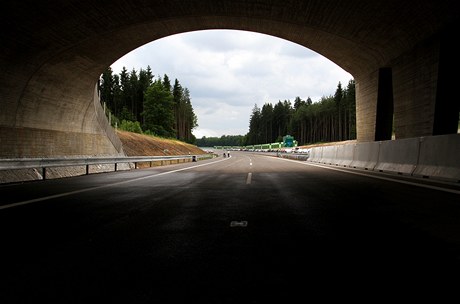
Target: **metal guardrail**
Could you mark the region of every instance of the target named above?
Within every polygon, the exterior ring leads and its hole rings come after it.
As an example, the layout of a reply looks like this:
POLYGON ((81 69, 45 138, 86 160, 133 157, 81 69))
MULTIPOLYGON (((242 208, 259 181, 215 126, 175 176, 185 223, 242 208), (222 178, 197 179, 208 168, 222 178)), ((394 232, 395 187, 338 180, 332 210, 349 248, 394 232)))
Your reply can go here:
POLYGON ((44 180, 46 177, 46 168, 59 167, 86 166, 86 174, 89 174, 89 166, 93 165, 110 164, 114 164, 115 166, 114 171, 117 171, 117 164, 124 163, 133 163, 136 169, 138 163, 165 161, 188 159, 192 161, 203 159, 211 158, 214 156, 206 153, 201 155, 185 155, 163 156, 148 156, 126 157, 99 157, 77 158, 26 158, 4 159, 0 159, 0 170, 36 169, 41 168, 43 172, 42 175, 44 180))

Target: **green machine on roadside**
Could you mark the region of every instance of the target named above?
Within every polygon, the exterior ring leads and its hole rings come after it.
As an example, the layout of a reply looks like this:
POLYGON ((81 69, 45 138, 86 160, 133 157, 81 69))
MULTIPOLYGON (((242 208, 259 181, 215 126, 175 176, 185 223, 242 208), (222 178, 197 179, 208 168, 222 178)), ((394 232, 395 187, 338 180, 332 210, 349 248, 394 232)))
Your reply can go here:
POLYGON ((297 141, 295 141, 293 136, 289 135, 287 135, 283 137, 283 146, 286 147, 293 147, 297 146, 297 141))

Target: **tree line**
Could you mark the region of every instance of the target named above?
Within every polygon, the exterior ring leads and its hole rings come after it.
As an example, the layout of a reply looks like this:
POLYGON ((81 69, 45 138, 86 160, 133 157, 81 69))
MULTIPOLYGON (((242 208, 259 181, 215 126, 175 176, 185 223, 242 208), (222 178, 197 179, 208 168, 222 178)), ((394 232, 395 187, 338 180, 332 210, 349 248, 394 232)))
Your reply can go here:
POLYGON ((101 101, 105 103, 111 114, 112 125, 124 130, 170 138, 175 138, 190 143, 195 143, 196 139, 191 131, 198 126, 197 119, 193 109, 189 90, 181 85, 176 78, 172 86, 170 79, 166 74, 162 77, 154 77, 149 65, 148 68, 137 71, 133 68, 129 73, 124 66, 119 74, 114 74, 110 66, 104 71, 99 80, 99 88, 101 101))
POLYGON ((334 95, 324 96, 317 102, 313 102, 309 96, 305 101, 297 96, 292 104, 290 100, 279 101, 274 105, 268 101, 260 108, 256 103, 253 107, 249 122, 249 132, 245 135, 224 135, 220 137, 204 137, 196 141, 197 145, 202 147, 221 146, 244 146, 278 142, 282 142, 285 135, 292 135, 300 145, 322 142, 329 142, 356 139, 355 85, 354 80, 350 80, 345 89, 339 81, 334 95))
POLYGON ((283 137, 288 134, 293 136, 302 145, 311 143, 340 141, 352 139, 356 139, 355 83, 354 80, 350 80, 346 88, 342 88, 340 81, 334 95, 324 96, 317 102, 313 103, 311 99, 303 100, 297 96, 292 104, 289 100, 280 101, 274 105, 267 101, 260 109, 256 103, 250 116, 249 131, 246 136, 245 145, 281 142, 283 137))
POLYGON ((245 144, 245 138, 247 138, 243 135, 223 135, 220 137, 208 137, 204 136, 200 139, 196 139, 196 145, 200 147, 205 147, 226 146, 244 146, 245 144))

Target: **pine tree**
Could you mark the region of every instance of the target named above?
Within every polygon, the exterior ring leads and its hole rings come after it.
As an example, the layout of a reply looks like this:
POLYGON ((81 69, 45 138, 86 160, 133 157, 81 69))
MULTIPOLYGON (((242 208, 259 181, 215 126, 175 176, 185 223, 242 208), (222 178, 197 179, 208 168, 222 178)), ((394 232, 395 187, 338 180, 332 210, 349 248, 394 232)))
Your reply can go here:
POLYGON ((130 103, 130 92, 129 75, 127 70, 124 66, 119 74, 120 76, 121 100, 120 107, 122 109, 124 108, 131 112, 130 103))
POLYGON ((261 111, 259 107, 258 107, 256 103, 253 108, 252 113, 250 119, 249 127, 248 140, 248 144, 252 145, 255 144, 259 144, 260 142, 260 135, 261 115, 261 111))
POLYGON ((105 102, 107 106, 111 109, 113 108, 113 101, 114 97, 113 92, 114 82, 112 73, 113 73, 111 67, 108 67, 103 73, 100 78, 99 85, 100 96, 101 102, 105 102))
POLYGON ((174 122, 174 118, 173 97, 170 91, 166 89, 161 81, 157 80, 148 88, 145 94, 144 109, 142 113, 144 120, 144 130, 148 130, 156 135, 164 137, 175 137, 174 122))
POLYGON ((174 113, 175 120, 174 127, 175 131, 176 129, 176 135, 177 139, 182 139, 180 138, 184 136, 185 135, 181 133, 180 127, 182 123, 182 119, 180 110, 181 108, 182 99, 183 93, 183 89, 182 87, 177 79, 175 79, 173 90, 174 113))
POLYGON ((342 104, 343 96, 343 92, 342 87, 340 82, 339 81, 336 91, 334 95, 334 100, 337 114, 335 127, 333 128, 334 134, 332 140, 334 141, 338 140, 339 141, 343 140, 343 116, 342 118, 343 113, 342 104))

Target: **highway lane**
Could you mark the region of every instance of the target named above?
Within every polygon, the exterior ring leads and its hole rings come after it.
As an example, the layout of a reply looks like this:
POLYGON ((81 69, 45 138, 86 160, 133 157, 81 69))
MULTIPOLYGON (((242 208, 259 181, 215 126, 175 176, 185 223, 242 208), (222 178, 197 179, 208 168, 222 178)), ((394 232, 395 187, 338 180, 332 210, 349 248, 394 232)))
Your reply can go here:
POLYGON ((1 257, 2 262, 0 303, 34 303, 38 300, 48 303, 85 303, 97 301, 104 303, 265 303, 269 302, 296 303, 320 296, 324 299, 340 297, 357 300, 406 298, 412 300, 417 297, 457 295, 460 265, 460 196, 457 185, 423 182, 420 187, 417 180, 402 177, 328 167, 241 152, 232 152, 232 157, 139 170, 97 174, 87 176, 0 186, 1 201, 0 214, 1 257))

